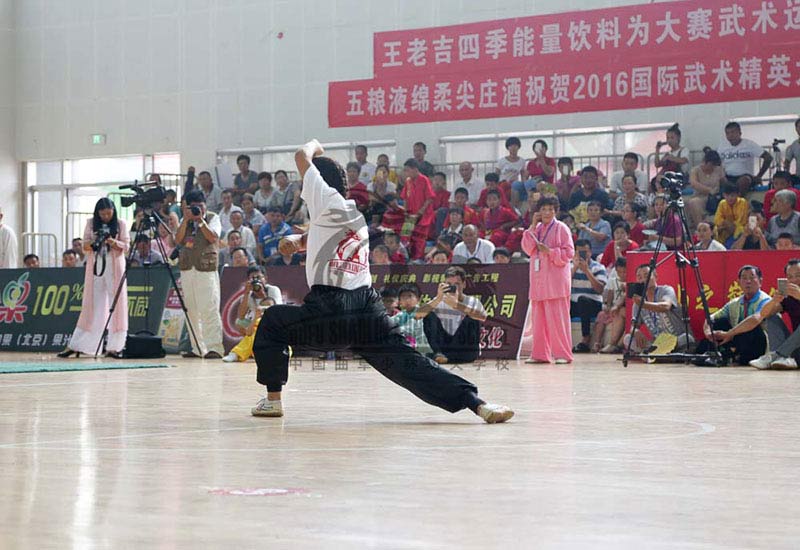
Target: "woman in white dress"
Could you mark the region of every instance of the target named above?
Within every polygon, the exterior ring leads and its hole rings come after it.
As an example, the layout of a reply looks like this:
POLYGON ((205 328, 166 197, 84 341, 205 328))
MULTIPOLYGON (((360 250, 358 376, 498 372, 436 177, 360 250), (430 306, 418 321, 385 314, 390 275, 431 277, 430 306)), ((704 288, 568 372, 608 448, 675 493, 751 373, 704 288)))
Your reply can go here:
POLYGON ((84 248, 86 253, 85 280, 81 313, 68 346, 58 357, 67 358, 74 354, 79 357, 81 353, 94 355, 101 339, 112 301, 121 282, 122 286, 118 300, 108 328, 108 336, 106 342, 106 356, 121 358, 126 339, 128 324, 128 303, 126 283, 122 281, 125 271, 125 258, 129 247, 130 239, 126 223, 118 218, 114 204, 109 198, 102 198, 96 204, 93 217, 87 221, 83 236, 84 248), (96 243, 97 238, 104 236, 102 243, 96 243))

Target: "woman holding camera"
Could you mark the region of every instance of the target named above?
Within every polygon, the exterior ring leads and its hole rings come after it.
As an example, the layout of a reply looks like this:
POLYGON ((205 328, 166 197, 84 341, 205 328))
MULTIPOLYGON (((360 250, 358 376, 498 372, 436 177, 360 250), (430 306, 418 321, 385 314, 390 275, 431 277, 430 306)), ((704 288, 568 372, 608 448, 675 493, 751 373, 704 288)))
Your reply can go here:
POLYGON ((125 256, 129 246, 130 239, 126 223, 118 218, 114 204, 109 198, 101 198, 95 205, 93 217, 88 220, 84 231, 83 246, 86 254, 85 279, 81 313, 68 347, 57 356, 64 359, 73 355, 79 357, 81 353, 94 355, 102 338, 110 306, 114 299, 118 287, 122 284, 119 297, 108 327, 108 336, 106 342, 106 356, 117 358, 121 358, 126 339, 128 326, 128 310, 127 287, 123 279, 125 271, 125 256))

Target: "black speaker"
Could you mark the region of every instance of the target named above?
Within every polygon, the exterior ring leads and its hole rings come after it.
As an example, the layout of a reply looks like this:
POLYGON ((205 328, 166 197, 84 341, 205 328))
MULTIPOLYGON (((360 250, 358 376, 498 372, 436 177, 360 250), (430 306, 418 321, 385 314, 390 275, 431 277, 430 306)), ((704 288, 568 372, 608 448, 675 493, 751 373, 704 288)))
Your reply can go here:
POLYGON ((148 331, 140 331, 134 334, 128 334, 124 353, 124 358, 161 358, 165 357, 166 353, 163 347, 161 338, 148 331))

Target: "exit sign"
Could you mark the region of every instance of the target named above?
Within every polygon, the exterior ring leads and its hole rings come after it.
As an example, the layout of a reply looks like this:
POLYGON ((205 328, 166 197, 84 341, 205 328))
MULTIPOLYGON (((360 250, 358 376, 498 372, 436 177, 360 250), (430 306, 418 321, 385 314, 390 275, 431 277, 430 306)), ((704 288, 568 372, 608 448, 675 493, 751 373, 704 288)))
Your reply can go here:
POLYGON ((92 134, 91 137, 91 141, 92 145, 105 145, 106 143, 106 135, 104 134, 92 134))

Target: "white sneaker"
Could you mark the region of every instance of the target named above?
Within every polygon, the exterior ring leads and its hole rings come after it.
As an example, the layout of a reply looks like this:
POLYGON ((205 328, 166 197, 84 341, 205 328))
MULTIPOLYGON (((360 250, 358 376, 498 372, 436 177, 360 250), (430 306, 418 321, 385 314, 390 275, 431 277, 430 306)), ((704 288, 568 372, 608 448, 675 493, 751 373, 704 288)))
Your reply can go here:
POLYGON ((490 424, 497 423, 503 423, 515 416, 513 410, 506 406, 495 404, 485 403, 478 407, 477 413, 485 422, 490 424))
POLYGON ((776 368, 775 367, 783 369, 795 369, 799 367, 793 357, 785 357, 777 356, 775 360, 774 359, 770 365, 770 367, 776 368))
POLYGON ((222 361, 228 363, 232 363, 239 362, 239 358, 238 357, 235 353, 231 352, 222 358, 222 361))
POLYGON ((555 364, 567 364, 571 363, 571 361, 567 359, 563 358, 556 358, 555 360, 555 364))
POLYGON ((268 417, 283 417, 283 411, 281 401, 269 401, 265 398, 261 398, 258 402, 256 406, 251 409, 251 413, 253 416, 268 417))
POLYGON ((767 352, 767 353, 756 359, 750 361, 749 365, 755 368, 763 370, 771 368, 771 363, 778 358, 777 354, 774 352, 767 352))

